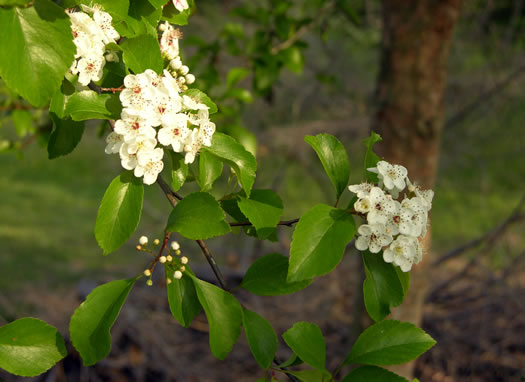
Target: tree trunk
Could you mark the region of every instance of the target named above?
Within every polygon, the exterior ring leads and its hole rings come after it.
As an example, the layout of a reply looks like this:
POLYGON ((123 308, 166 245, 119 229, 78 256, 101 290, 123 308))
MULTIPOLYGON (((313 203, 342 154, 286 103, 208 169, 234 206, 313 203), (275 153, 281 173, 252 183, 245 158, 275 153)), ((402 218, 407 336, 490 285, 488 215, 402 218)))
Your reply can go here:
MULTIPOLYGON (((379 74, 376 97, 378 109, 371 127, 383 137, 383 142, 378 145, 379 154, 390 162, 403 165, 408 168, 410 179, 426 189, 434 186, 438 164, 443 118, 443 100, 447 74, 447 65, 450 45, 454 28, 459 16, 462 0, 383 0, 383 39, 380 76, 379 74)), ((406 299, 402 306, 393 312, 393 318, 421 325, 423 303, 428 284, 429 266, 431 262, 430 241, 430 233, 424 240, 426 250, 423 261, 412 269, 410 290, 406 299)), ((396 372, 408 378, 412 378, 413 363, 394 368, 396 372)))

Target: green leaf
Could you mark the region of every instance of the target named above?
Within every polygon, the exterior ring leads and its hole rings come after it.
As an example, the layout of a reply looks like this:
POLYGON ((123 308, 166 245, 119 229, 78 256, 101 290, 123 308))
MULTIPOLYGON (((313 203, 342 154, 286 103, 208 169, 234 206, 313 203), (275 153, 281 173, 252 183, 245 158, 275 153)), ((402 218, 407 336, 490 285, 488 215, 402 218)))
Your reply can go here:
POLYGON ((283 212, 283 205, 279 196, 271 190, 252 190, 251 194, 249 198, 239 197, 238 205, 243 214, 244 214, 257 230, 257 234, 260 239, 264 239, 273 233, 275 228, 280 220, 283 212))
POLYGON ((304 363, 295 353, 292 353, 292 354, 288 360, 280 364, 279 363, 279 368, 288 368, 288 367, 300 365, 304 363))
POLYGON ((217 112, 218 110, 217 105, 212 101, 208 95, 201 91, 197 89, 190 89, 183 93, 183 94, 195 100, 196 102, 204 104, 209 107, 209 114, 213 114, 217 112))
POLYGON ((65 117, 65 112, 66 106, 70 96, 75 93, 75 87, 66 79, 64 79, 60 87, 55 94, 51 98, 49 111, 57 115, 61 119, 65 117))
POLYGON ((351 241, 356 231, 355 223, 352 216, 347 212, 322 204, 315 206, 301 217, 293 234, 290 252, 290 264, 287 277, 288 281, 296 281, 308 279, 328 273, 335 268, 342 258, 347 244, 351 241))
POLYGON ((405 363, 415 359, 429 349, 437 342, 421 329, 410 323, 391 320, 385 320, 377 323, 366 329, 359 337, 353 346, 351 351, 344 364, 353 363, 358 363, 370 365, 392 365, 405 363))
POLYGON ((162 9, 155 9, 148 1, 140 0, 129 0, 129 8, 127 22, 137 34, 151 34, 155 36, 157 35, 156 29, 162 13, 162 9))
POLYGON ((278 346, 277 337, 270 323, 260 315, 247 309, 243 308, 243 324, 246 335, 251 351, 259 365, 264 369, 268 369, 270 367, 275 355, 278 346))
POLYGON ((370 168, 375 167, 380 160, 380 159, 377 155, 373 150, 373 146, 378 142, 382 141, 381 136, 372 131, 371 136, 364 141, 367 150, 366 150, 364 167, 366 179, 369 182, 374 183, 378 183, 378 174, 370 172, 366 169, 370 168))
POLYGON ((294 73, 301 74, 303 70, 304 64, 304 57, 302 53, 300 48, 296 46, 291 47, 281 51, 281 57, 286 68, 287 68, 294 73))
POLYGON ((199 174, 198 181, 201 191, 210 191, 215 181, 221 176, 223 169, 223 164, 218 157, 215 156, 204 150, 199 157, 199 174))
POLYGON ((139 36, 125 40, 120 46, 123 51, 123 59, 127 67, 135 74, 142 73, 147 69, 150 69, 159 74, 163 71, 163 60, 161 56, 159 43, 156 37, 148 34, 144 34, 139 36))
POLYGON ((173 152, 172 150, 167 151, 171 154, 172 164, 172 179, 171 186, 174 191, 178 191, 182 187, 185 182, 188 175, 189 168, 187 164, 185 164, 184 160, 184 156, 178 153, 173 152))
POLYGON ((49 159, 54 159, 61 156, 66 155, 72 152, 81 140, 84 131, 85 123, 84 121, 80 122, 73 121, 70 119, 59 119, 54 113, 50 113, 50 115, 54 125, 54 129, 50 136, 47 147, 49 159))
POLYGON ((229 225, 225 220, 224 212, 214 197, 205 192, 196 192, 187 196, 176 205, 170 215, 168 221, 167 230, 171 232, 177 232, 186 238, 196 240, 201 239, 205 239, 226 234, 231 230, 229 225))
POLYGON ((110 330, 116 319, 131 289, 136 281, 136 277, 131 279, 113 281, 102 285, 96 288, 88 295, 86 299, 75 311, 71 318, 69 326, 70 338, 75 348, 80 354, 83 360, 84 366, 89 366, 94 364, 108 355, 111 349, 111 339, 110 330))
POLYGON ((365 307, 371 318, 375 321, 379 321, 385 318, 390 312, 390 307, 399 306, 402 302, 408 289, 409 273, 400 272, 393 264, 384 262, 382 257, 382 253, 374 254, 364 250, 363 255, 363 260, 365 268, 366 278, 363 285, 365 307))
POLYGON ((104 10, 117 19, 121 19, 125 15, 127 15, 129 6, 129 0, 95 0, 97 1, 89 0, 81 0, 77 3, 86 5, 91 6, 95 3, 102 6, 104 10))
POLYGON ((54 327, 36 318, 22 318, 0 327, 0 368, 5 370, 12 374, 27 377, 36 376, 48 370, 67 355, 64 341, 62 337, 54 327))
POLYGON ((315 150, 319 157, 325 170, 336 190, 336 198, 338 199, 346 188, 348 182, 350 171, 350 166, 347 153, 341 142, 333 136, 328 134, 320 134, 316 136, 306 136, 305 140, 315 150))
POLYGON ((30 111, 17 109, 12 112, 11 117, 17 134, 21 139, 30 133, 34 132, 33 121, 30 111))
POLYGON ((197 293, 198 298, 205 312, 210 328, 209 342, 211 351, 216 358, 223 360, 230 353, 240 334, 242 319, 242 311, 241 306, 235 297, 231 294, 207 282, 200 280, 194 276, 190 276, 193 280, 197 293))
POLYGON ((143 184, 141 180, 133 176, 132 172, 127 171, 114 179, 108 188, 105 193, 98 212, 95 228, 95 236, 98 243, 104 251, 104 255, 111 253, 121 246, 129 239, 136 229, 140 220, 142 208, 144 189, 143 184))
POLYGON ((108 119, 112 120, 119 119, 122 109, 118 94, 99 94, 90 90, 83 91, 77 92, 68 97, 65 109, 63 114, 70 116, 75 121, 80 121, 92 119, 108 119))
POLYGON ((372 382, 376 381, 385 382, 408 382, 408 380, 394 373, 382 368, 374 366, 363 366, 355 369, 344 378, 341 382, 372 382))
POLYGON ((257 295, 264 296, 269 296, 290 294, 296 292, 305 288, 311 284, 312 280, 305 280, 294 282, 290 282, 286 279, 289 267, 288 258, 280 254, 275 253, 266 255, 256 260, 247 271, 242 282, 241 287, 257 295))
POLYGON ((61 85, 64 76, 73 62, 76 49, 73 40, 70 21, 63 9, 49 0, 35 0, 34 6, 26 8, 14 8, 0 9, 0 35, 5 37, 0 45, 0 76, 9 88, 15 91, 36 107, 44 106, 61 85))
POLYGON ((251 71, 246 68, 238 67, 230 70, 227 75, 226 83, 228 88, 231 88, 246 77, 251 74, 251 71))
POLYGON ((180 13, 174 6, 172 1, 163 8, 162 20, 166 20, 170 23, 182 26, 187 25, 189 16, 193 13, 195 7, 193 0, 188 0, 189 8, 180 13))
POLYGON ((167 4, 169 2, 166 0, 148 0, 151 5, 156 9, 160 8, 167 4))
POLYGON ((327 371, 313 370, 309 370, 291 371, 287 370, 286 373, 294 376, 298 378, 303 382, 330 382, 330 375, 327 371))
POLYGON ((194 285, 190 277, 183 277, 178 280, 173 278, 173 271, 171 271, 165 266, 165 275, 167 279, 169 278, 173 281, 167 285, 167 291, 170 310, 174 318, 184 327, 189 327, 195 316, 199 314, 201 310, 201 306, 196 293, 194 285))
POLYGON ((203 151, 208 151, 217 156, 232 168, 236 174, 247 196, 249 198, 251 189, 255 180, 255 175, 257 164, 255 159, 252 154, 247 151, 244 147, 232 138, 226 135, 216 132, 213 136, 212 147, 205 147, 203 151))
POLYGON ((306 322, 297 322, 289 329, 282 336, 286 343, 294 352, 299 357, 306 363, 315 368, 321 370, 325 370, 326 352, 326 345, 320 328, 314 324, 306 322))
POLYGON ((249 152, 256 158, 257 146, 257 139, 255 135, 247 129, 238 125, 232 125, 227 127, 225 132, 232 137, 238 142, 249 152))
POLYGON ((0 6, 23 6, 27 4, 31 0, 0 0, 0 6))

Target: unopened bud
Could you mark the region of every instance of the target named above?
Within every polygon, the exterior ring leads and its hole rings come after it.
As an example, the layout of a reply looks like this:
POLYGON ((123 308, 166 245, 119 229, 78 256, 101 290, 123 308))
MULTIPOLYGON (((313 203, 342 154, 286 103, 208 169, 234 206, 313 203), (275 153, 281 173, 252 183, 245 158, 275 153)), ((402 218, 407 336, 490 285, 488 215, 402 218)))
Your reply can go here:
POLYGON ((182 62, 179 56, 177 56, 177 57, 172 60, 171 59, 170 65, 173 69, 177 70, 181 69, 182 65, 183 67, 182 62))
POLYGON ((189 67, 185 65, 182 65, 180 68, 180 74, 184 76, 189 73, 189 67))
POLYGON ((168 279, 167 277, 166 282, 168 285, 172 283, 172 281, 169 277, 168 279))
POLYGON ((114 52, 109 52, 109 53, 105 55, 105 57, 106 61, 111 62, 119 62, 119 58, 117 54, 114 52))
POLYGON ((181 251, 180 250, 176 250, 175 253, 178 257, 181 253, 181 251))
POLYGON ((184 257, 181 257, 181 263, 183 264, 187 264, 188 262, 188 258, 186 256, 182 256, 184 257))
POLYGON ((146 245, 148 242, 148 237, 146 236, 141 236, 139 239, 139 244, 144 245, 146 245))
POLYGON ((147 269, 144 271, 144 275, 147 277, 151 276, 151 271, 148 269, 147 269))
POLYGON ((189 86, 190 85, 194 83, 195 81, 195 76, 192 74, 188 74, 185 76, 186 82, 189 86))
POLYGON ((136 250, 141 251, 142 250, 142 246, 141 245, 137 245, 136 248, 136 250))
POLYGON ((148 279, 146 283, 148 286, 152 286, 153 284, 152 280, 150 279, 149 280, 148 279))
POLYGON ((180 245, 177 241, 173 241, 171 244, 172 251, 173 250, 175 251, 180 249, 180 245))
POLYGON ((160 240, 159 239, 155 239, 153 242, 154 245, 156 246, 160 244, 160 240))
POLYGON ((168 255, 166 258, 167 261, 170 262, 174 259, 173 258, 171 255, 168 255))
POLYGON ((174 278, 177 279, 181 279, 182 277, 182 272, 178 271, 175 271, 174 274, 174 278))
POLYGON ((164 262, 165 264, 167 260, 166 256, 161 256, 159 259, 160 263, 164 264, 164 262))
POLYGON ((182 266, 178 269, 182 272, 184 272, 186 269, 186 267, 184 266, 182 266))

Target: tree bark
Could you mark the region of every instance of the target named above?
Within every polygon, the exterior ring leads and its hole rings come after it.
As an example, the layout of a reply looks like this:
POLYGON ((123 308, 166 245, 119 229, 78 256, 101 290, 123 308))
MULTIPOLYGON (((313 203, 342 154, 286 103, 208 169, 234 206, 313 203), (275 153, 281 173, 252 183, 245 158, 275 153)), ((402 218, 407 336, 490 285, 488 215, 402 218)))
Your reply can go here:
MULTIPOLYGON (((437 173, 442 129, 444 120, 443 105, 444 92, 446 84, 448 56, 454 28, 459 16, 463 0, 383 0, 383 36, 380 73, 378 79, 376 98, 378 108, 371 128, 383 137, 383 142, 378 145, 379 154, 391 163, 401 164, 407 167, 411 180, 416 182, 424 188, 433 188, 437 173)), ((430 232, 424 240, 426 251, 422 262, 412 269, 410 290, 404 303, 392 313, 393 318, 411 322, 420 325, 422 320, 422 312, 424 297, 428 287, 429 273, 428 265, 431 263, 430 232)), ((414 365, 412 363, 395 368, 396 372, 411 379, 414 365)))

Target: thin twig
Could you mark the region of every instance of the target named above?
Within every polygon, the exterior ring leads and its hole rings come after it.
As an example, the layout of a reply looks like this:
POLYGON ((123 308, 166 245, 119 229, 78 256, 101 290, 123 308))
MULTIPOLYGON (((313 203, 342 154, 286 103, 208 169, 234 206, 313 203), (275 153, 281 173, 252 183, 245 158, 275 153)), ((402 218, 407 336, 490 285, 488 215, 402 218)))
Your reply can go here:
MULTIPOLYGON (((195 240, 201 249, 214 273, 222 289, 228 290, 225 280, 214 258, 206 244, 203 240, 195 240)), ((166 196, 173 207, 175 207, 178 201, 182 200, 182 197, 172 190, 170 186, 165 182, 161 176, 157 177, 157 182, 166 196)))
POLYGON ((525 202, 525 195, 523 195, 520 201, 510 216, 499 225, 477 238, 465 244, 458 247, 439 257, 433 264, 435 266, 439 265, 451 259, 456 257, 469 250, 476 247, 485 242, 489 243, 493 241, 503 233, 511 225, 521 220, 525 217, 521 210, 525 202))
MULTIPOLYGON (((294 219, 285 221, 280 221, 276 224, 278 225, 281 225, 291 227, 299 221, 299 218, 294 219)), ((231 227, 244 226, 250 226, 254 225, 250 222, 231 222, 233 223, 229 223, 231 227)))
POLYGON ((271 51, 274 55, 292 46, 296 42, 304 35, 312 29, 316 27, 323 19, 323 17, 333 9, 335 5, 335 1, 329 1, 321 8, 316 18, 313 19, 308 23, 302 26, 288 39, 272 47, 271 51))

